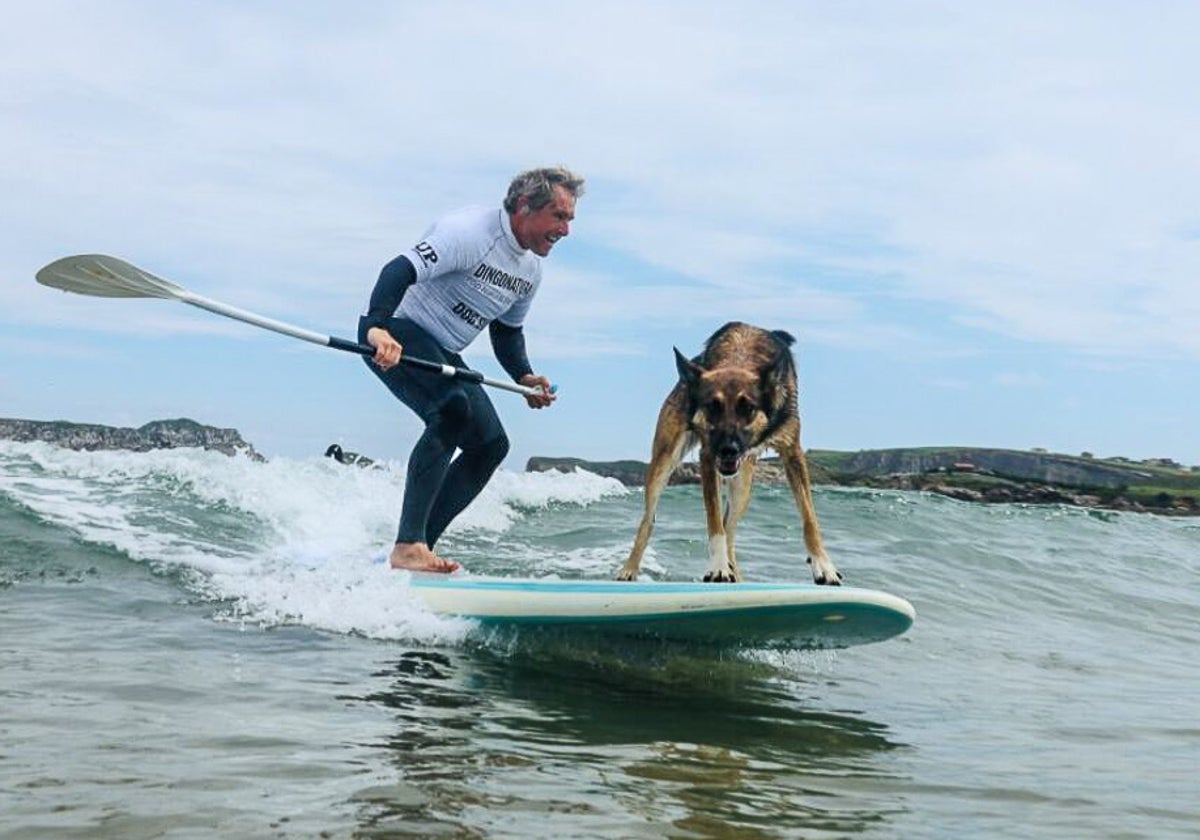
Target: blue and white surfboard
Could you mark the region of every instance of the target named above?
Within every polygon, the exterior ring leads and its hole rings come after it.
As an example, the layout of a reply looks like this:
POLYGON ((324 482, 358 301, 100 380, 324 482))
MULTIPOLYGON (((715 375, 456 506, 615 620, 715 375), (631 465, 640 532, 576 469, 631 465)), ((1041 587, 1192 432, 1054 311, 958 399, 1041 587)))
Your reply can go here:
POLYGON ((912 605, 902 598, 876 590, 795 583, 620 582, 612 580, 525 579, 414 573, 410 584, 431 611, 440 615, 469 618, 493 625, 555 626, 590 631, 734 645, 767 645, 801 649, 846 647, 886 640, 907 631, 916 617, 912 605))

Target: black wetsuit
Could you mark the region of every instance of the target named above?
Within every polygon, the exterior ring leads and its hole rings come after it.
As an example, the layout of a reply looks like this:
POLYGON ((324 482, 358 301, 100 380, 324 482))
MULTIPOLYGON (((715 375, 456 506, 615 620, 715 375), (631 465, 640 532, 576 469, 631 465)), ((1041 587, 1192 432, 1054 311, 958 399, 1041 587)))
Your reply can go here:
MULTIPOLYGON (((380 378, 393 394, 420 417, 427 425, 410 454, 397 542, 423 542, 432 548, 450 522, 477 496, 509 451, 509 440, 484 387, 400 364, 386 371, 364 357, 370 370, 380 378)), ((457 367, 467 367, 460 355, 447 349, 413 320, 392 315, 418 276, 410 258, 402 255, 385 265, 372 294, 367 314, 359 320, 358 340, 365 343, 368 329, 383 326, 401 343, 403 354, 457 367)), ((515 382, 532 371, 526 354, 522 327, 508 326, 495 319, 488 327, 496 357, 515 382)))

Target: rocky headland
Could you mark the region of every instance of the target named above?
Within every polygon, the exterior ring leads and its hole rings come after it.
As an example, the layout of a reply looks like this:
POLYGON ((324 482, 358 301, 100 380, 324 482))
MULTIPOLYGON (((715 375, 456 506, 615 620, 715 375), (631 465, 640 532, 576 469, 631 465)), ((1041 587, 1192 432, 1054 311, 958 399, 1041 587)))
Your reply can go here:
MULTIPOLYGON (((1167 459, 1134 462, 1123 458, 1098 459, 1086 453, 1074 456, 1046 452, 963 447, 866 450, 855 452, 812 450, 806 453, 811 475, 815 484, 901 489, 931 492, 965 501, 995 503, 1061 504, 1095 508, 1178 515, 1200 515, 1200 468, 1188 468, 1167 459)), ((589 461, 573 458, 533 457, 527 462, 527 471, 584 469, 592 473, 615 478, 628 486, 644 486, 647 463, 635 460, 589 461)), ((787 483, 780 461, 769 456, 760 460, 755 479, 767 483, 787 483)), ((694 461, 682 463, 671 479, 672 484, 699 484, 699 467, 694 461)))
POLYGON ((258 461, 265 460, 241 435, 236 429, 208 426, 189 419, 159 420, 149 422, 137 428, 117 427, 61 421, 42 421, 0 418, 0 438, 24 442, 40 441, 75 450, 112 450, 143 451, 174 448, 199 448, 216 451, 232 456, 240 453, 258 461))

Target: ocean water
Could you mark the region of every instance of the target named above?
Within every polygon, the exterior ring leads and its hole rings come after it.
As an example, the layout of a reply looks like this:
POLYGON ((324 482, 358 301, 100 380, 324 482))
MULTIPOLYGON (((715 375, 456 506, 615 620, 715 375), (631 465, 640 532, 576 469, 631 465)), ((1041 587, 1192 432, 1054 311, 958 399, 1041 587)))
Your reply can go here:
MULTIPOLYGON (((327 459, 252 461, 197 451, 83 453, 0 441, 0 838, 478 838, 774 838, 901 837, 1157 838, 1200 837, 1200 521, 1057 507, 980 506, 914 493, 817 488, 816 501, 827 546, 850 583, 902 595, 918 610, 912 631, 886 643, 828 652, 705 651, 639 642, 589 642, 489 633, 467 621, 439 619, 420 608, 401 574, 371 561, 389 545, 403 487, 402 471, 348 469, 327 459)), ((501 473, 444 538, 442 549, 476 573, 595 578, 612 576, 627 552, 642 504, 641 492, 589 474, 501 473)), ((759 487, 740 534, 740 559, 749 580, 807 580, 797 516, 786 490, 759 487)), ((697 579, 704 568, 703 517, 696 487, 669 488, 643 572, 658 579, 697 579)))

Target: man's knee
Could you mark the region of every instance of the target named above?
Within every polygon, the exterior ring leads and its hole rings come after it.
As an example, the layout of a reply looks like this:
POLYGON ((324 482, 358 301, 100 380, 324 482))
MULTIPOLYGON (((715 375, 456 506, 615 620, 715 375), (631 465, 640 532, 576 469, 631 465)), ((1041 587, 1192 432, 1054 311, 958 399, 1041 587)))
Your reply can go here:
POLYGON ((497 435, 483 442, 473 442, 465 443, 462 448, 464 456, 471 465, 471 469, 489 476, 503 461, 509 452, 510 441, 502 428, 497 435))
POLYGON ((488 454, 491 461, 497 466, 502 462, 507 455, 510 448, 510 442, 505 432, 501 431, 498 437, 494 438, 487 444, 488 454))
POLYGON ((472 412, 469 400, 462 390, 455 388, 439 403, 430 424, 435 428, 443 443, 449 446, 460 446, 464 441, 464 436, 471 422, 472 412))

